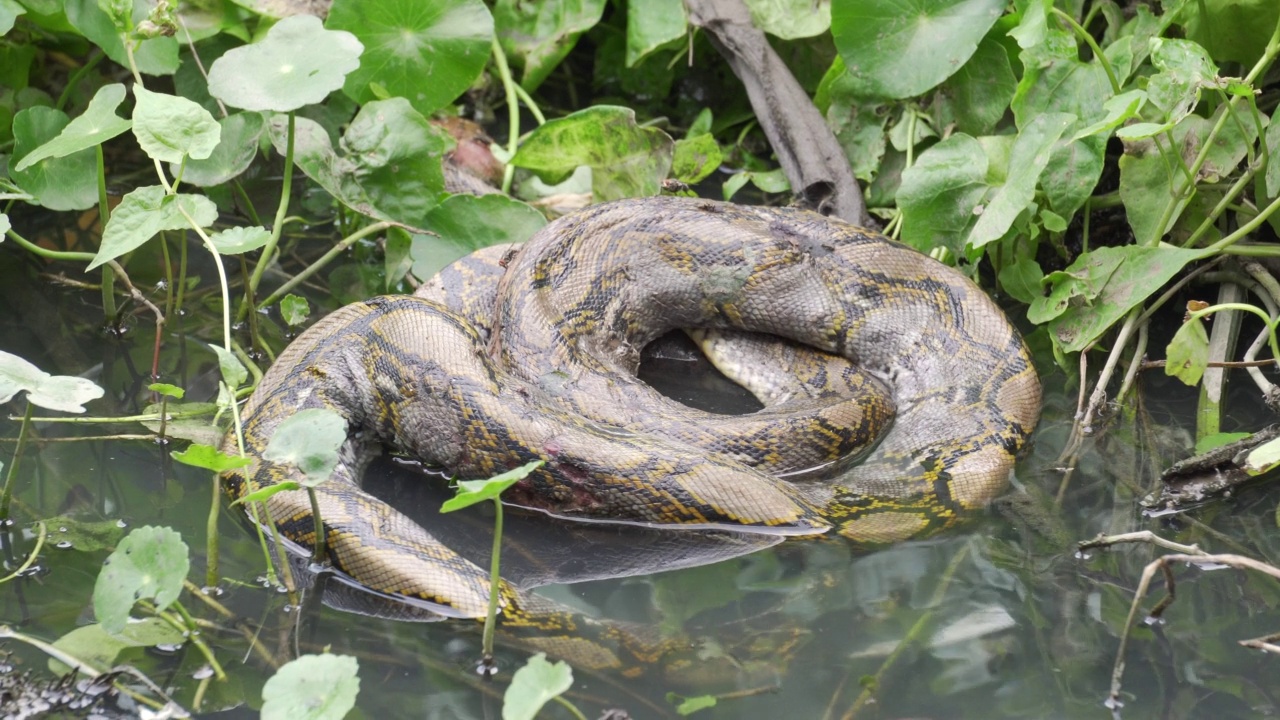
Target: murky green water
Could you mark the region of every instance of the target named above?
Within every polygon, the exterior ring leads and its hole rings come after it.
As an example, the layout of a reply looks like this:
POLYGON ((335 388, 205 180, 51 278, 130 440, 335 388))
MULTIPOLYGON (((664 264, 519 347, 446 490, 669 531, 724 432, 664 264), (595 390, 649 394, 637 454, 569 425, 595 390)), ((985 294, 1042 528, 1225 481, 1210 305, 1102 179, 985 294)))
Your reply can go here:
MULTIPOLYGON (((1058 507, 1053 504, 1064 474, 1056 467, 1074 410, 1075 389, 1057 370, 1044 377, 1048 399, 1033 450, 1017 472, 1022 495, 944 537, 862 553, 839 541, 788 541, 712 565, 544 587, 539 594, 650 642, 666 637, 688 638, 689 648, 664 664, 648 665, 640 676, 578 666, 570 697, 590 718, 617 707, 636 718, 675 717, 668 694, 722 696, 718 704, 695 718, 881 718, 1102 717, 1118 640, 1141 569, 1157 552, 1137 544, 1077 558, 1073 542, 1099 534, 1148 528, 1174 540, 1269 561, 1280 559, 1276 514, 1280 491, 1263 487, 1174 518, 1145 519, 1135 506, 1172 446, 1185 445, 1186 392, 1164 382, 1146 395, 1140 423, 1118 428, 1103 442, 1088 445, 1058 507)), ((236 616, 226 619, 187 597, 186 606, 217 625, 206 632, 231 678, 204 691, 202 711, 251 717, 270 669, 249 645, 281 660, 327 648, 360 658, 359 716, 374 718, 495 718, 510 670, 523 663, 536 639, 520 633, 500 635, 501 676, 489 683, 475 675, 481 627, 472 621, 402 622, 332 609, 321 592, 308 592, 302 608, 290 608, 284 595, 261 586, 262 553, 247 525, 225 509, 219 521, 224 603, 236 616)), ((169 461, 169 449, 144 440, 59 441, 67 438, 144 432, 138 425, 41 425, 17 476, 18 522, 3 548, 5 567, 14 568, 34 545, 32 518, 50 519, 51 541, 40 554, 39 572, 0 586, 0 621, 48 641, 89 622, 93 581, 121 526, 168 525, 179 531, 192 549, 194 578, 202 577, 206 561, 206 523, 213 490, 207 474, 169 461)), ((1280 583, 1256 574, 1177 568, 1177 600, 1160 624, 1133 630, 1124 685, 1126 718, 1249 718, 1280 713, 1277 659, 1239 647, 1236 641, 1280 631, 1280 583)), ((109 389, 90 413, 127 416, 146 404, 154 331, 146 314, 126 305, 130 329, 122 337, 103 332, 95 295, 36 280, 26 258, 8 252, 0 349, 20 354, 51 372, 85 374, 109 389)), ((508 576, 532 584, 560 572, 592 577, 641 568, 671 540, 606 526, 557 528, 545 550, 531 550, 547 520, 535 517, 514 523, 507 550, 508 576)), ((197 294, 192 315, 166 329, 162 353, 163 380, 186 387, 189 400, 213 396, 214 359, 203 347, 203 301, 197 294)), ((130 652, 123 655, 190 707, 204 659, 193 650, 130 652)), ((443 495, 419 473, 384 463, 372 468, 370 481, 383 496, 428 515, 443 495)), ((457 530, 484 548, 488 520, 476 511, 457 530)), ((44 655, 11 642, 15 667, 45 668, 44 655)), ((1248 427, 1264 422, 1254 411, 1236 410, 1231 422, 1248 427)), ((0 437, 15 437, 18 423, 1 420, 0 437)), ((13 443, 0 444, 0 462, 10 463, 13 443)), ((570 717, 561 708, 549 707, 542 717, 570 717)), ((1143 607, 1151 608, 1162 592, 1157 586, 1143 607)), ((328 602, 344 602, 340 584, 328 602)))

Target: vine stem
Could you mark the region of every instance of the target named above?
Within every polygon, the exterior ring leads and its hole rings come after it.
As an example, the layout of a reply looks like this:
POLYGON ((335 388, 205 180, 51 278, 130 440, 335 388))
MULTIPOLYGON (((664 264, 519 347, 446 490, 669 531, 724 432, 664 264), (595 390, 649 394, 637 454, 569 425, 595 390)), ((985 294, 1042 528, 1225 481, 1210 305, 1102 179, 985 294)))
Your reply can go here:
POLYGON ((258 309, 266 308, 278 301, 317 272, 356 242, 364 238, 395 226, 391 221, 381 221, 365 227, 346 237, 309 266, 282 285, 267 298, 257 305, 258 309))
POLYGON ((1113 69, 1105 54, 1095 40, 1084 27, 1068 14, 1054 6, 1052 12, 1067 23, 1084 42, 1089 45, 1095 57, 1104 69, 1112 88, 1113 94, 1121 94, 1121 86, 1113 69))
MULTIPOLYGON (((292 176, 294 164, 296 119, 295 113, 291 111, 288 115, 287 125, 285 163, 282 181, 281 196, 269 238, 262 250, 249 281, 247 292, 248 297, 254 297, 266 268, 273 259, 284 226, 291 195, 292 176)), ((240 306, 238 317, 243 318, 248 309, 248 302, 240 306)))
POLYGON ((1275 360, 1280 363, 1280 343, 1277 339, 1276 322, 1266 313, 1256 306, 1246 303, 1220 303, 1189 313, 1186 322, 1198 320, 1203 317, 1217 312, 1234 310, 1253 313, 1262 319, 1268 331, 1270 346, 1275 360))
POLYGON ((508 161, 517 153, 520 130, 519 107, 515 86, 505 54, 495 36, 492 42, 492 51, 497 68, 506 93, 506 101, 508 106, 509 124, 507 147, 509 158, 505 166, 502 187, 503 194, 509 194, 515 167, 508 161))
POLYGON ((0 521, 8 522, 12 495, 13 481, 16 475, 29 435, 33 407, 32 403, 28 400, 20 429, 17 443, 12 460, 6 475, 3 489, 0 493, 0 521))
POLYGON ((503 512, 502 503, 496 496, 493 500, 495 511, 494 534, 492 546, 490 568, 490 585, 489 600, 482 637, 482 665, 486 670, 493 667, 494 636, 498 606, 500 575, 500 557, 503 528, 503 512))

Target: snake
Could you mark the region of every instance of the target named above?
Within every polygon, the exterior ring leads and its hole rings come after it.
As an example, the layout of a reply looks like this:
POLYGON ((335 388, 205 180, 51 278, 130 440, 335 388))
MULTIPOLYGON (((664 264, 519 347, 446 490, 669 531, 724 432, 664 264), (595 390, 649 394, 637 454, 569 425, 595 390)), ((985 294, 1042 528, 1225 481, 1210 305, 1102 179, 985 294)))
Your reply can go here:
MULTIPOLYGON (((442 273, 423 296, 380 296, 341 307, 303 332, 278 356, 241 410, 240 434, 228 431, 222 449, 249 457, 249 465, 223 473, 224 487, 233 498, 301 477, 301 469, 266 452, 274 432, 287 417, 315 407, 338 413, 348 428, 331 478, 313 489, 331 565, 372 591, 465 617, 484 616, 488 599, 488 575, 393 507, 360 489, 363 460, 383 444, 463 478, 486 478, 538 459, 544 463, 504 494, 504 501, 565 517, 681 527, 718 527, 806 536, 834 533, 861 544, 893 542, 945 528, 1002 493, 1040 415, 1041 386, 1024 340, 992 299, 963 273, 874 232, 803 209, 756 207, 692 198, 662 196, 605 202, 554 220, 486 271, 464 263, 442 273), (679 328, 690 330, 767 405, 760 412, 732 417, 694 410, 659 394, 634 375, 646 343, 679 328), (772 364, 778 376, 794 364, 800 371, 781 381, 753 379, 751 369, 772 364), (766 347, 778 343, 789 349, 767 357, 766 347)), ((260 504, 282 536, 308 550, 315 545, 317 528, 311 497, 300 489, 278 492, 260 504)), ((503 592, 504 612, 516 612, 517 596, 503 592)))

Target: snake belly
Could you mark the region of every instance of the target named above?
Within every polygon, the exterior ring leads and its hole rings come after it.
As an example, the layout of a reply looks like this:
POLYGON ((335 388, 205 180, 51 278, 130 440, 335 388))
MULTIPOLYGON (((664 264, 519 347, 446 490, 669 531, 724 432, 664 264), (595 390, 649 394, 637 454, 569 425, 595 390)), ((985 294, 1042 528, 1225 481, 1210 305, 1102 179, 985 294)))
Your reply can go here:
MULTIPOLYGON (((873 233, 807 211, 748 207, 695 199, 649 198, 605 203, 559 219, 536 234, 508 263, 494 297, 490 327, 481 329, 443 304, 416 297, 381 297, 347 306, 321 320, 292 343, 266 374, 241 413, 248 467, 225 474, 231 496, 297 477, 298 470, 262 456, 276 425, 298 409, 324 407, 345 417, 350 433, 335 474, 317 493, 331 562, 371 590, 452 607, 458 615, 482 616, 487 595, 484 572, 439 543, 429 532, 358 487, 359 458, 381 442, 465 478, 486 477, 537 458, 547 464, 509 492, 518 502, 565 515, 651 523, 729 525, 813 535, 833 525, 844 537, 867 542, 893 541, 930 531, 985 503, 1006 487, 1015 459, 1039 417, 1041 387, 1021 338, 990 299, 961 273, 873 233), (662 397, 634 377, 641 347, 673 328, 707 328, 777 335, 849 361, 806 380, 820 400, 814 405, 783 402, 747 417, 702 414, 662 397), (851 469, 841 460, 873 446, 869 458, 851 469), (773 476, 820 468, 791 483, 773 476)), ((287 538, 310 549, 316 537, 310 502, 303 491, 285 491, 266 502, 273 521, 287 538)), ((236 447, 230 432, 223 448, 236 447)))

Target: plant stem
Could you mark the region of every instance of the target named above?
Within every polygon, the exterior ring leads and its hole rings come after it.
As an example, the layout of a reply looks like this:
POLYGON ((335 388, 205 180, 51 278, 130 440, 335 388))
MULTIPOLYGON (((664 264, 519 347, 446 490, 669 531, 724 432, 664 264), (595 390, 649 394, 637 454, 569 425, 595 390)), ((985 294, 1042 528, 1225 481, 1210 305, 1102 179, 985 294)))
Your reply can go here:
POLYGON ((260 309, 268 307, 279 300, 326 265, 356 242, 363 238, 394 226, 391 222, 382 221, 362 228, 341 241, 313 263, 278 288, 257 306, 260 309))
POLYGON ((320 510, 317 496, 314 487, 306 487, 312 511, 314 525, 315 541, 313 545, 312 561, 317 564, 325 563, 327 552, 327 536, 320 510))
MULTIPOLYGON (((267 266, 271 263, 281 236, 291 197, 291 189, 294 160, 296 122, 295 113, 291 111, 288 115, 285 161, 280 199, 270 236, 263 248, 250 278, 246 294, 250 297, 254 296, 267 266)), ((241 305, 238 317, 243 317, 248 310, 247 305, 241 305)))
POLYGON ((43 521, 38 521, 39 531, 35 546, 31 552, 20 566, 10 574, 0 579, 0 585, 19 576, 29 568, 34 562, 38 556, 47 536, 47 527, 43 521))
MULTIPOLYGON (((518 148, 518 143, 520 131, 519 108, 515 86, 505 54, 495 36, 492 42, 492 51, 499 75, 505 90, 508 109, 509 121, 507 148, 509 157, 514 157, 518 148)), ((509 194, 511 183, 514 173, 514 166, 508 161, 504 173, 503 181, 501 187, 503 194, 509 194)))
POLYGON ((1088 44, 1096 58, 1102 66, 1112 88, 1113 94, 1121 94, 1121 86, 1105 54, 1095 40, 1083 26, 1078 23, 1068 14, 1055 7, 1051 11, 1070 26, 1080 38, 1088 44))
POLYGON ((10 466, 6 475, 3 489, 0 493, 0 522, 7 522, 9 518, 13 484, 29 434, 33 405, 28 400, 19 433, 18 440, 10 466))
POLYGON ((503 527, 503 510, 501 500, 495 497, 493 501, 495 509, 494 534, 491 556, 490 571, 490 585, 489 602, 483 631, 482 648, 483 656, 482 663, 487 668, 492 667, 493 663, 494 635, 498 605, 500 581, 500 556, 503 527))

